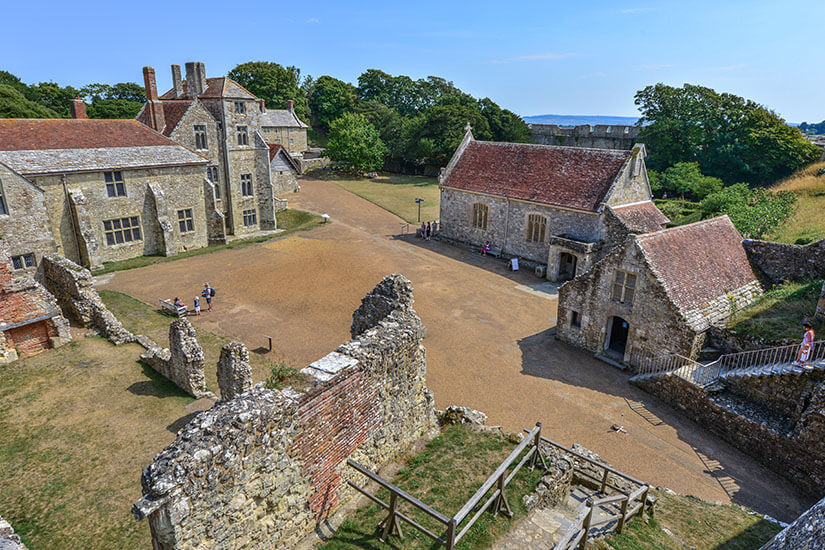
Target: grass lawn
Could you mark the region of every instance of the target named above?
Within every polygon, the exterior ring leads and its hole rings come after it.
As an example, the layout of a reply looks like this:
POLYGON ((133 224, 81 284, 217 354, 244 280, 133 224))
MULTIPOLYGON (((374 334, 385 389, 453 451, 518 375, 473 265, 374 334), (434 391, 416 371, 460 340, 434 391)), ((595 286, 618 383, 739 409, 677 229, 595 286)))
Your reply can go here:
POLYGON ((817 172, 825 167, 825 162, 819 162, 808 167, 775 186, 772 190, 790 190, 797 194, 798 200, 796 210, 790 219, 781 225, 767 240, 789 243, 805 244, 825 238, 825 219, 822 214, 825 209, 825 174, 817 176, 817 172))
POLYGON ((415 202, 415 198, 423 198, 425 202, 421 203, 421 221, 428 221, 440 219, 440 194, 436 178, 417 176, 411 176, 381 172, 377 178, 373 179, 359 177, 326 170, 318 170, 311 173, 311 177, 334 182, 349 191, 395 214, 410 223, 418 223, 418 206, 415 202))
POLYGON ((284 237, 297 231, 309 230, 322 222, 321 216, 298 210, 286 210, 276 214, 278 228, 285 230, 275 235, 265 235, 234 241, 228 244, 194 249, 178 253, 174 256, 142 256, 114 262, 105 262, 102 270, 95 271, 95 275, 137 268, 159 263, 163 263, 214 252, 229 248, 239 248, 284 237))
MULTIPOLYGON (((129 331, 135 334, 144 334, 163 347, 169 347, 168 335, 169 327, 174 318, 161 312, 158 308, 152 307, 123 293, 102 289, 98 291, 104 302, 129 331)), ((271 369, 275 368, 279 378, 283 378, 275 386, 293 385, 297 390, 304 386, 304 376, 294 369, 281 369, 276 349, 270 354, 264 355, 250 352, 250 361, 253 372, 253 383, 269 380, 273 374, 271 369)), ((216 367, 222 348, 230 339, 197 328, 197 317, 189 317, 195 327, 198 341, 204 352, 206 382, 209 390, 218 393, 216 367)))
MULTIPOLYGON (((804 317, 813 318, 823 282, 820 278, 819 280, 791 282, 774 287, 768 291, 755 302, 737 314, 728 326, 740 334, 770 340, 776 340, 782 338, 801 338, 802 332, 801 323, 804 317)), ((814 321, 814 327, 817 332, 825 330, 823 323, 814 321)))
POLYGON ((174 440, 176 431, 188 420, 190 414, 184 407, 194 400, 165 379, 137 361, 143 348, 134 343, 116 347, 100 337, 80 339, 65 346, 0 367, 0 510, 31 550, 64 549, 143 549, 151 546, 148 523, 135 521, 130 512, 131 504, 141 496, 140 473, 156 453, 174 440))
MULTIPOLYGON (((493 433, 476 433, 464 426, 456 425, 446 428, 441 435, 429 442, 423 452, 409 459, 406 465, 392 481, 396 485, 449 517, 455 514, 512 451, 516 445, 503 436, 493 433)), ((377 504, 361 508, 342 524, 335 536, 320 549, 327 550, 402 548, 435 548, 433 541, 402 521, 403 538, 388 536, 386 544, 380 542, 378 524, 386 515, 386 511, 377 504)), ((534 490, 543 472, 538 468, 532 472, 525 466, 508 486, 506 493, 514 515, 512 521, 501 515, 484 514, 457 546, 457 548, 486 548, 526 514, 522 501, 524 495, 534 490)), ((401 504, 401 511, 436 533, 443 534, 444 529, 441 524, 407 504, 401 504)), ((388 492, 381 490, 377 496, 389 503, 388 492)))
POLYGON ((656 492, 659 499, 653 519, 646 523, 637 518, 628 523, 627 527, 622 534, 608 537, 600 546, 617 550, 669 549, 680 550, 685 548, 731 550, 752 550, 760 547, 781 530, 780 526, 735 505, 714 505, 693 497, 656 492), (663 530, 671 531, 673 537, 663 530))

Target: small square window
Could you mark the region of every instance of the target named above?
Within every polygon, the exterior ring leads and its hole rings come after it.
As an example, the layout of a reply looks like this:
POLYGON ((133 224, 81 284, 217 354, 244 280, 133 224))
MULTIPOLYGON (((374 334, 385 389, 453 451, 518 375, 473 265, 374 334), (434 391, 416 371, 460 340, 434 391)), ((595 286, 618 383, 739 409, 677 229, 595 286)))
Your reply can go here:
POLYGON ((256 210, 252 209, 243 211, 243 224, 248 227, 253 226, 257 224, 257 215, 256 210))
POLYGON ((194 231, 193 214, 192 209, 185 209, 177 211, 180 233, 186 233, 194 231))
POLYGON ((571 310, 571 326, 577 328, 581 327, 581 318, 579 312, 574 310, 571 310))
POLYGON ((235 101, 234 104, 235 112, 238 114, 245 114, 245 103, 240 101, 235 101))
POLYGON ((12 265, 14 270, 21 270, 36 267, 36 259, 33 253, 25 254, 12 256, 12 265))
POLYGON ((126 242, 141 241, 141 234, 139 224, 139 216, 107 220, 103 220, 105 238, 108 246, 125 243, 126 242))

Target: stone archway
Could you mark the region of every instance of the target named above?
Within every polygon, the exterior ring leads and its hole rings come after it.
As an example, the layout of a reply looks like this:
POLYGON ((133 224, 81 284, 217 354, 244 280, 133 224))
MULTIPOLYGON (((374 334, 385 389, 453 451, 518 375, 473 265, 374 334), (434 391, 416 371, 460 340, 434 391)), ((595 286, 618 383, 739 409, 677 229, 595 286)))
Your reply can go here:
POLYGON ((558 280, 561 281, 565 281, 573 279, 576 275, 578 258, 577 256, 568 252, 562 252, 559 257, 558 280))
POLYGON ((608 328, 605 350, 608 353, 616 356, 623 360, 627 348, 630 326, 629 322, 618 316, 613 316, 608 321, 608 328))

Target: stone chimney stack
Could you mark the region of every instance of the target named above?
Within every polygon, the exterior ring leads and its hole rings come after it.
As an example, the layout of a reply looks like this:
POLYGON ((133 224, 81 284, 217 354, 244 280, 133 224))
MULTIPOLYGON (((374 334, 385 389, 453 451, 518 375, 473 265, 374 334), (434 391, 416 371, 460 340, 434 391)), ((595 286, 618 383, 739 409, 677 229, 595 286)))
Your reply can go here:
POLYGON ((179 98, 184 94, 183 87, 181 76, 181 69, 180 65, 174 64, 171 67, 172 78, 172 82, 175 98, 179 98))
POLYGON ((143 67, 143 70, 145 93, 147 101, 151 101, 158 100, 158 97, 155 72, 153 67, 143 67))
POLYGON ((294 103, 291 99, 287 101, 287 109, 292 112, 294 113, 294 103))
POLYGON ((193 99, 198 97, 206 88, 206 81, 205 66, 203 62, 187 62, 185 66, 186 70, 187 96, 193 99))
POLYGON ((70 104, 70 109, 72 119, 87 119, 86 106, 84 102, 78 97, 72 100, 70 104))

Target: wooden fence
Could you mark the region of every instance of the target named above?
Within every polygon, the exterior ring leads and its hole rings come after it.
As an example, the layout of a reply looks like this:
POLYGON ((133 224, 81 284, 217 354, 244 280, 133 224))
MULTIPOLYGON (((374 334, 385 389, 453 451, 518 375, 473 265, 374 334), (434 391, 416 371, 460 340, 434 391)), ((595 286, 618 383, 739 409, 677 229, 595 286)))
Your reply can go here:
POLYGON ((493 514, 502 513, 509 517, 513 516, 505 492, 507 485, 524 465, 529 461, 531 470, 538 464, 546 470, 547 466, 539 443, 547 440, 541 436, 541 422, 536 425, 477 491, 453 517, 448 517, 350 459, 346 464, 390 492, 390 502, 387 503, 351 481, 348 484, 388 511, 388 515, 379 525, 382 529, 381 541, 391 534, 402 536, 400 520, 404 521, 434 541, 450 550, 463 538, 484 512, 492 506, 493 514), (402 502, 409 504, 433 518, 445 527, 443 534, 434 533, 400 511, 399 506, 402 502), (529 450, 508 474, 510 468, 529 446, 529 450), (486 496, 487 498, 470 518, 470 514, 486 496))

